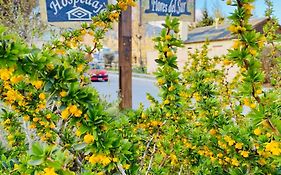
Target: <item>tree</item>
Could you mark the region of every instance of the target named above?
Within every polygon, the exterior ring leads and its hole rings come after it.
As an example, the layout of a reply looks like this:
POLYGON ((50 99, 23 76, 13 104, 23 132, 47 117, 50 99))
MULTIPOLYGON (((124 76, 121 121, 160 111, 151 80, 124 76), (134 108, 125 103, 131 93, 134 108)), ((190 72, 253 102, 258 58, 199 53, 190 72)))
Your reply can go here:
POLYGON ((280 40, 281 36, 281 35, 276 32, 279 28, 278 20, 273 14, 273 5, 271 0, 265 0, 265 5, 266 3, 267 9, 265 15, 267 18, 267 22, 265 26, 264 25, 263 30, 267 39, 267 48, 266 46, 262 55, 261 54, 262 66, 265 73, 265 83, 268 84, 268 83, 274 86, 281 86, 280 82, 281 82, 280 76, 281 74, 280 67, 281 69, 281 45, 277 42, 276 44, 276 41, 280 40))
POLYGON ((0 23, 8 28, 12 32, 18 33, 24 39, 29 42, 32 38, 34 35, 39 34, 43 31, 42 29, 44 26, 41 20, 40 19, 40 14, 38 8, 38 0, 28 0, 24 1, 18 0, 0 0, 0 23))
POLYGON ((197 27, 202 27, 209 26, 213 25, 214 21, 213 17, 210 16, 208 11, 207 8, 207 3, 205 0, 205 4, 203 10, 203 16, 201 20, 201 21, 198 22, 196 26, 197 27))
POLYGON ((216 0, 213 4, 213 10, 212 8, 213 12, 213 16, 217 19, 218 19, 219 25, 221 22, 222 24, 225 19, 224 15, 221 9, 222 9, 220 4, 218 0, 216 0))

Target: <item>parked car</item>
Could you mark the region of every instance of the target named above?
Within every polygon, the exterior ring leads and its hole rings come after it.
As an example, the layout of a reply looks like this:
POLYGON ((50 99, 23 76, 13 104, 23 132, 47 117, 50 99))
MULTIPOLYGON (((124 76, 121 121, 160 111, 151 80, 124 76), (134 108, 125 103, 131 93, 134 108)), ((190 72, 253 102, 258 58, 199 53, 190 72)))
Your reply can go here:
POLYGON ((105 68, 104 67, 104 66, 97 64, 90 64, 90 67, 89 74, 91 78, 92 83, 94 81, 103 81, 107 82, 108 80, 108 74, 105 68))

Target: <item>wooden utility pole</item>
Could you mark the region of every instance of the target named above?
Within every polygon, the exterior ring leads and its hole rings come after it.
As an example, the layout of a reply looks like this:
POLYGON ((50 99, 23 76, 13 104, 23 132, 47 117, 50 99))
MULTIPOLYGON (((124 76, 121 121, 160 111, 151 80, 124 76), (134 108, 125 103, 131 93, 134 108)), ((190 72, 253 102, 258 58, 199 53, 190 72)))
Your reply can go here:
POLYGON ((120 17, 119 24, 119 34, 118 32, 119 38, 119 69, 119 86, 121 102, 120 103, 120 107, 121 109, 125 109, 132 108, 132 8, 129 6, 127 10, 122 12, 120 17))

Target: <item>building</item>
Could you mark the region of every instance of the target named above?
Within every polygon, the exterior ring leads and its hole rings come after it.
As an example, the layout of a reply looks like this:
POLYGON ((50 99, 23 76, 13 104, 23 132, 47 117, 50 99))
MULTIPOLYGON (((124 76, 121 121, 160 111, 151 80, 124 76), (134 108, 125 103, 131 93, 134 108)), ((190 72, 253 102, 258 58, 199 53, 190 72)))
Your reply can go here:
MULTIPOLYGON (((178 65, 180 69, 182 69, 188 57, 188 52, 192 53, 197 49, 201 49, 207 39, 208 39, 209 43, 209 51, 208 56, 212 57, 217 56, 221 56, 227 54, 229 49, 232 47, 233 43, 234 36, 228 31, 229 23, 225 23, 225 24, 196 28, 188 32, 187 40, 184 41, 185 47, 178 50, 178 65)), ((151 52, 147 54, 147 59, 148 73, 156 72, 157 65, 154 60, 157 58, 157 52, 151 52)), ((267 20, 266 18, 260 18, 256 19, 249 20, 255 30, 259 32, 263 33, 263 26, 266 24, 267 20)), ((278 32, 281 33, 281 26, 278 32)))

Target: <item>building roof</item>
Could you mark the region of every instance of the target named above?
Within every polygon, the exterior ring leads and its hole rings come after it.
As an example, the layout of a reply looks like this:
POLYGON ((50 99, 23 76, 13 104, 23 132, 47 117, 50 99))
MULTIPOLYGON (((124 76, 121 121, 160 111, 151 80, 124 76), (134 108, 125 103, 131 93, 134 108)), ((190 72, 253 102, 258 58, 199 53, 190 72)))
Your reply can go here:
MULTIPOLYGON (((193 29, 193 30, 188 32, 188 37, 185 43, 192 43, 205 42, 207 38, 210 41, 216 41, 233 39, 234 38, 229 31, 228 28, 230 25, 230 23, 226 23, 224 24, 218 25, 217 27, 213 25, 213 26, 202 27, 193 29)), ((259 18, 257 19, 252 19, 248 22, 253 25, 253 28, 259 32, 262 32, 262 26, 266 23, 267 19, 265 18, 259 18)))

